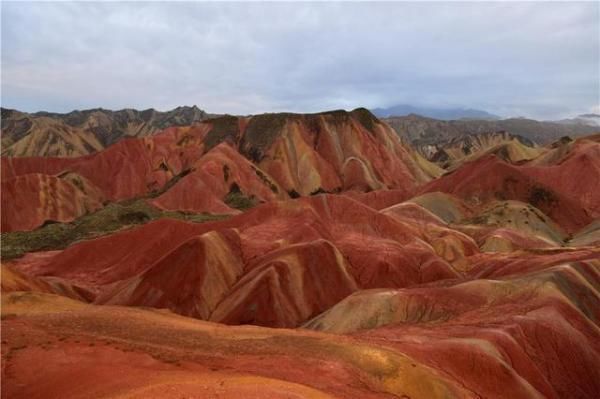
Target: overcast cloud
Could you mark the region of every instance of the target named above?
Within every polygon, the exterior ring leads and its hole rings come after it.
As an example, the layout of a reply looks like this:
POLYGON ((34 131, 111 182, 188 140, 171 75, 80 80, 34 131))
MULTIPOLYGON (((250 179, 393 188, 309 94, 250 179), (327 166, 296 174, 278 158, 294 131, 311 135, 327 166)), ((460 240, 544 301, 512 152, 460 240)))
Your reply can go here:
POLYGON ((2 105, 27 111, 64 111, 95 107, 118 109, 126 107, 168 109, 181 105, 196 105, 211 112, 244 114, 283 110, 305 112, 363 106, 371 108, 400 104, 474 107, 505 116, 521 115, 546 119, 555 119, 600 109, 600 3, 328 3, 12 3, 2 2, 2 38, 1 71, 2 105))

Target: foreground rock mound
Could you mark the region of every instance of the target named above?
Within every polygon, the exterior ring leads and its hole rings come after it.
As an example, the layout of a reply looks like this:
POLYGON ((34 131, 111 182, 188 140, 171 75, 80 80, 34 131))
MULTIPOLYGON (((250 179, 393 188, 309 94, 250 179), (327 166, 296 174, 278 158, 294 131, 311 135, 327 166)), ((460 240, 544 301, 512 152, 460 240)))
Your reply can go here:
POLYGON ((432 231, 419 227, 418 222, 381 213, 344 196, 321 195, 315 197, 266 204, 229 220, 198 225, 165 219, 105 237, 76 244, 49 257, 27 256, 16 262, 18 268, 32 275, 52 275, 71 281, 98 293, 96 303, 165 307, 184 315, 233 324, 252 324, 293 327, 324 311, 357 289, 380 287, 401 287, 441 279, 458 277, 460 268, 465 266, 464 257, 478 253, 476 244, 466 235, 439 227, 432 231))
POLYGON ((408 354, 415 359, 451 374, 471 391, 485 397, 540 397, 553 398, 572 397, 591 398, 598 394, 600 387, 598 383, 600 356, 598 325, 600 297, 592 285, 598 284, 598 251, 585 261, 552 266, 550 262, 544 269, 518 277, 508 277, 497 280, 476 280, 445 287, 429 287, 398 290, 364 291, 351 296, 324 314, 308 323, 305 327, 340 333, 361 332, 353 335, 372 344, 385 345, 408 354))

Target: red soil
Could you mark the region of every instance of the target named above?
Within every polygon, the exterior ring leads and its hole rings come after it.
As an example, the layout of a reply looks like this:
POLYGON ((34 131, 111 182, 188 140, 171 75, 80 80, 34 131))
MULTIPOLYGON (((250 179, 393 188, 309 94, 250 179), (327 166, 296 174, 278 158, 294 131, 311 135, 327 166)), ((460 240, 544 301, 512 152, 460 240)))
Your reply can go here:
POLYGON ((2 182, 21 175, 37 173, 52 175, 58 174, 79 161, 79 158, 66 158, 44 157, 0 157, 1 167, 1 178, 2 182))
POLYGON ((346 191, 344 194, 376 210, 380 210, 405 201, 411 198, 414 193, 406 188, 398 188, 400 189, 386 190, 378 190, 365 193, 354 191, 346 191))
POLYGON ((75 244, 52 257, 31 259, 29 255, 13 263, 19 270, 32 275, 51 275, 66 279, 99 293, 98 301, 104 303, 167 307, 178 313, 236 324, 251 321, 257 324, 284 326, 295 326, 329 307, 356 289, 381 286, 398 287, 459 276, 455 267, 462 266, 461 259, 477 250, 468 237, 439 228, 430 230, 408 220, 399 220, 376 211, 344 196, 322 195, 293 201, 268 203, 229 220, 198 225, 170 220, 162 220, 108 236, 75 244), (220 303, 218 310, 206 303, 220 303), (422 241, 429 240, 433 247, 422 241))
POLYGON ((568 155, 560 160, 558 164, 543 166, 528 166, 523 168, 524 173, 536 179, 546 186, 551 187, 562 195, 575 201, 593 218, 600 218, 600 197, 597 193, 600 182, 600 141, 581 138, 574 143, 568 155))
POLYGON ((45 221, 62 222, 69 222, 91 211, 101 208, 103 199, 102 195, 96 188, 90 189, 90 184, 85 184, 89 190, 82 190, 66 179, 40 174, 26 174, 1 182, 2 202, 1 232, 20 230, 31 230, 41 226, 45 221))
POLYGON ((162 209, 217 213, 236 213, 222 201, 231 190, 235 186, 248 197, 252 197, 259 201, 265 201, 287 197, 287 193, 283 193, 271 177, 264 172, 254 166, 238 152, 228 144, 222 143, 211 150, 199 159, 194 165, 194 170, 184 177, 165 193, 150 202, 162 209))
POLYGON ((164 209, 237 214, 226 220, 201 224, 162 219, 96 239, 76 243, 61 251, 32 253, 2 266, 2 397, 198 397, 489 398, 595 398, 600 396, 600 294, 600 250, 596 247, 562 248, 521 231, 504 228, 449 224, 474 219, 498 199, 514 199, 534 205, 572 234, 599 217, 598 177, 600 172, 597 140, 577 140, 566 154, 547 157, 548 162, 509 165, 492 156, 473 161, 422 187, 433 169, 403 144, 390 128, 356 114, 287 115, 275 133, 258 129, 254 118, 238 118, 231 132, 227 120, 206 122, 194 127, 168 129, 152 138, 124 140, 102 152, 77 159, 2 159, 2 231, 33 229, 48 220, 68 221, 101 206, 103 199, 118 200, 160 193, 151 203, 164 209), (224 203, 226 195, 237 192, 264 204, 240 214, 224 203), (300 328, 296 330, 233 326, 239 324, 300 328), (429 194, 410 201, 416 192, 429 194))
MULTIPOLYGON (((166 313, 119 307, 74 307, 37 314, 13 306, 10 310, 20 313, 3 321, 2 359, 3 397, 85 398, 92 397, 179 398, 184 397, 219 398, 259 397, 354 398, 393 398, 397 397, 428 398, 439 396, 465 398, 471 396, 462 387, 440 372, 424 366, 401 353, 377 346, 365 345, 356 339, 312 332, 261 328, 252 326, 232 327, 186 319, 166 313)), ((21 297, 12 298, 17 302, 37 301, 55 303, 46 297, 21 297)))
MULTIPOLYGON (((570 185, 573 178, 559 177, 554 171, 552 185, 546 185, 547 180, 538 178, 536 169, 529 167, 510 165, 493 156, 489 156, 470 163, 465 164, 457 170, 429 183, 421 189, 422 193, 439 191, 452 194, 476 206, 484 205, 490 201, 499 199, 504 200, 517 200, 531 204, 539 209, 551 218, 568 232, 573 233, 587 225, 593 220, 592 209, 585 206, 589 201, 570 192, 565 184, 570 185)), ((550 172, 547 167, 543 173, 550 172)))
MULTIPOLYGON (((588 260, 552 266, 560 261, 555 255, 521 256, 540 265, 540 270, 493 280, 473 269, 473 274, 482 279, 458 283, 446 282, 440 287, 413 288, 398 290, 380 290, 366 291, 352 295, 321 316, 310 322, 306 327, 347 334, 354 332, 354 336, 371 344, 393 348, 451 376, 468 390, 482 397, 537 397, 560 398, 567 397, 594 398, 599 394, 600 334, 597 327, 600 314, 600 298, 592 286, 597 285, 600 280, 598 268, 599 251, 561 252, 560 262, 582 259, 588 260)), ((486 256, 487 270, 498 270, 493 257, 486 256)))
MULTIPOLYGON (((125 139, 102 151, 85 157, 63 159, 55 158, 2 158, 2 181, 25 174, 35 173, 52 176, 68 172, 84 177, 100 190, 102 197, 112 201, 124 200, 168 190, 151 202, 162 209, 217 213, 238 213, 223 202, 224 198, 234 187, 246 196, 261 202, 321 192, 336 192, 342 189, 351 189, 365 191, 382 188, 396 189, 385 195, 375 194, 363 198, 367 203, 375 201, 374 206, 391 205, 392 201, 408 198, 415 190, 416 185, 431 178, 421 167, 418 155, 403 145, 394 131, 386 125, 375 122, 370 131, 351 114, 339 120, 328 114, 307 116, 288 116, 270 142, 251 144, 264 155, 255 166, 238 152, 245 128, 253 120, 238 118, 239 132, 217 132, 215 137, 223 142, 205 153, 205 141, 213 131, 215 123, 208 121, 193 127, 170 128, 157 135, 140 139, 125 139), (176 182, 171 188, 167 182, 176 182)), ((60 198, 60 208, 74 208, 79 206, 68 198, 60 198)), ((40 224, 28 223, 26 228, 36 227, 40 224)), ((13 229, 21 229, 18 224, 13 229)))

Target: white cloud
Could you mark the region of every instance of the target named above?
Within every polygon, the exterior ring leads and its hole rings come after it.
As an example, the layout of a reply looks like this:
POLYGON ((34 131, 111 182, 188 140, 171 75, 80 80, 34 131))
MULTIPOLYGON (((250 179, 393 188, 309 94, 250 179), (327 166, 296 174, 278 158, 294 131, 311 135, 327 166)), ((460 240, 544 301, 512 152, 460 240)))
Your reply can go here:
POLYGON ((313 111, 332 108, 375 107, 403 103, 474 107, 505 115, 527 115, 546 119, 580 113, 600 102, 599 3, 308 3, 2 3, 2 104, 26 110, 66 111, 76 108, 96 107, 115 108, 127 107, 167 109, 182 104, 195 104, 212 112, 247 113, 284 110, 313 111))

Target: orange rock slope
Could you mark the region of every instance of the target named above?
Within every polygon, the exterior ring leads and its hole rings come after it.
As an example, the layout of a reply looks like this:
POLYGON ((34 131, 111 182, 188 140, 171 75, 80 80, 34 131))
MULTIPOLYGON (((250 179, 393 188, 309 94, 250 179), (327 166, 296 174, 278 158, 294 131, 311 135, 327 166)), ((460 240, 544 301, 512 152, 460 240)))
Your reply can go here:
MULTIPOLYGON (((235 210, 223 203, 223 199, 232 189, 258 201, 263 201, 308 195, 321 192, 338 192, 344 190, 368 191, 393 188, 412 194, 418 185, 437 175, 439 170, 402 143, 394 131, 362 108, 349 113, 342 111, 308 115, 290 114, 267 114, 247 118, 223 117, 207 121, 192 127, 169 128, 160 134, 150 137, 123 140, 101 152, 80 158, 2 158, 2 182, 21 175, 35 173, 55 176, 67 172, 74 173, 88 179, 108 200, 115 201, 151 195, 161 195, 151 203, 163 209, 218 213, 235 213, 235 210), (203 196, 193 195, 199 191, 203 196)), ((4 231, 32 229, 42 224, 44 220, 13 221, 13 214, 3 212, 3 217, 9 220, 4 231)), ((17 201, 9 193, 2 198, 3 204, 17 201)), ((76 207, 66 198, 59 201, 67 207, 76 207)), ((43 216, 44 212, 33 209, 25 211, 43 216)), ((26 201, 21 206, 28 208, 38 206, 26 201)))

